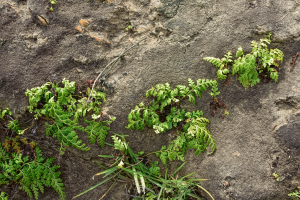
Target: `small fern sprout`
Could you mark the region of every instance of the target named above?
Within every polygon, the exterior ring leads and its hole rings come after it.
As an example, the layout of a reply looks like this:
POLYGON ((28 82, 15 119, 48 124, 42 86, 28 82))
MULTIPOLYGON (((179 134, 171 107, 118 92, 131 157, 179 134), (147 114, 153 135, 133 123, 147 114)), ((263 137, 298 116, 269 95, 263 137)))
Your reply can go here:
POLYGON ((266 39, 261 39, 259 43, 251 41, 252 49, 251 53, 244 55, 242 47, 238 48, 236 55, 237 58, 234 62, 232 70, 232 75, 237 74, 239 75, 239 80, 246 89, 250 86, 253 86, 260 82, 260 76, 264 79, 273 79, 277 82, 279 76, 277 70, 273 67, 278 67, 280 62, 282 62, 284 55, 282 51, 278 49, 268 49, 271 39, 270 40, 271 32, 266 39))
POLYGON ((220 59, 212 57, 205 57, 202 59, 208 62, 209 62, 219 68, 219 70, 217 72, 217 77, 221 80, 225 80, 227 77, 226 73, 227 74, 229 74, 228 63, 229 63, 233 62, 232 58, 232 54, 230 50, 227 54, 226 53, 222 59, 220 59))

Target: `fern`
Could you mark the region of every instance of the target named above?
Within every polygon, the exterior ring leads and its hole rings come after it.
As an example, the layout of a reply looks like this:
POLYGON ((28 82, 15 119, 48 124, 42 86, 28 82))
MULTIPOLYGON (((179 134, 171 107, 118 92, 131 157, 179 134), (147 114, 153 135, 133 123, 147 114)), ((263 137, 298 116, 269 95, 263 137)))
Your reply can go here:
POLYGON ((278 49, 268 49, 268 46, 271 42, 271 32, 266 39, 261 39, 259 43, 251 41, 252 49, 251 53, 245 55, 243 51, 242 47, 239 47, 236 53, 236 58, 234 62, 230 59, 232 58, 231 53, 228 53, 221 59, 209 57, 202 58, 219 68, 217 75, 220 80, 225 80, 227 77, 227 75, 230 71, 226 68, 229 62, 233 62, 232 71, 232 75, 236 74, 240 75, 238 79, 243 86, 247 89, 249 86, 253 86, 260 82, 259 74, 269 74, 269 77, 277 82, 279 77, 277 70, 273 67, 278 67, 280 62, 282 62, 284 55, 282 51, 278 49))
POLYGON ((8 200, 8 196, 6 196, 5 192, 1 192, 0 199, 3 200, 8 200))
MULTIPOLYGON (((78 139, 76 131, 77 130, 88 132, 90 142, 94 144, 96 140, 103 147, 106 136, 109 129, 105 124, 105 123, 109 124, 109 121, 96 123, 95 121, 88 122, 87 120, 84 121, 90 125, 85 128, 79 125, 78 121, 80 117, 85 117, 86 113, 92 111, 96 114, 100 114, 100 110, 99 106, 106 101, 106 96, 104 92, 94 91, 92 95, 94 100, 88 104, 86 103, 87 99, 86 97, 79 99, 75 99, 73 96, 75 92, 75 82, 70 82, 65 79, 62 82, 64 87, 60 87, 59 84, 55 84, 47 83, 40 87, 37 87, 26 91, 26 96, 28 96, 30 105, 28 106, 30 113, 34 112, 36 119, 44 115, 53 122, 50 124, 46 123, 46 132, 47 136, 51 135, 56 138, 57 138, 61 146, 60 149, 62 155, 65 151, 65 147, 71 146, 83 151, 86 151, 90 149, 78 139), (39 105, 44 105, 41 109, 39 105)), ((88 87, 87 94, 88 96, 91 92, 88 87)))
POLYGON ((154 175, 153 176, 161 177, 159 176, 161 176, 160 171, 160 167, 158 167, 158 162, 156 161, 152 164, 151 162, 151 167, 149 169, 150 173, 154 175))
POLYGON ((292 197, 293 200, 298 200, 300 197, 300 187, 298 187, 299 191, 297 190, 296 190, 293 192, 287 195, 290 197, 292 197))
POLYGON ((12 114, 10 110, 8 109, 10 108, 8 108, 4 109, 2 112, 0 108, 0 117, 2 120, 6 120, 4 118, 5 115, 11 115, 12 114))
POLYGON ((113 134, 112 138, 114 142, 114 146, 116 150, 120 150, 123 154, 127 148, 127 146, 126 142, 123 141, 116 136, 114 135, 113 134))
POLYGON ((13 120, 15 121, 11 121, 8 125, 8 128, 13 130, 13 131, 17 133, 20 129, 21 131, 20 124, 19 125, 18 120, 13 120))
POLYGON ((128 116, 128 124, 127 129, 131 129, 139 130, 143 131, 145 126, 151 127, 159 131, 155 132, 159 133, 163 132, 172 128, 179 121, 174 121, 173 126, 170 121, 170 116, 175 116, 175 110, 171 108, 171 115, 167 117, 167 121, 163 123, 160 122, 158 113, 163 113, 166 106, 171 105, 179 104, 181 100, 188 97, 190 102, 194 104, 196 103, 196 96, 202 97, 202 93, 211 87, 210 96, 215 97, 221 93, 218 90, 218 84, 216 80, 211 80, 199 79, 196 84, 190 79, 188 79, 189 84, 190 88, 182 85, 178 85, 175 89, 171 90, 170 86, 167 82, 165 85, 159 84, 147 91, 146 97, 151 97, 151 96, 156 98, 151 102, 149 106, 145 106, 143 102, 138 105, 133 109, 131 111, 128 116))
POLYGON ((108 133, 107 131, 111 129, 107 126, 115 120, 115 118, 112 118, 111 121, 104 121, 96 122, 95 120, 93 121, 89 121, 85 119, 84 120, 86 123, 90 125, 90 126, 85 127, 84 131, 89 135, 88 140, 89 138, 90 143, 95 144, 96 142, 97 141, 101 147, 104 147, 105 143, 105 140, 108 133))
POLYGON ((35 149, 35 153, 36 159, 31 161, 28 156, 23 157, 22 154, 16 154, 14 153, 10 154, 6 152, 1 146, 0 151, 1 158, 0 168, 1 172, 0 177, 0 184, 8 184, 12 181, 21 185, 20 189, 26 192, 30 198, 34 197, 38 200, 39 191, 44 192, 44 187, 52 187, 58 192, 60 199, 65 199, 65 195, 62 180, 59 178, 60 172, 56 170, 60 167, 56 165, 51 166, 54 159, 50 158, 46 159, 46 158, 42 156, 41 152, 38 147, 35 149))
POLYGON ((237 55, 238 59, 234 61, 233 67, 232 74, 239 73, 239 80, 245 88, 251 87, 255 85, 260 82, 260 79, 258 78, 259 74, 266 70, 270 73, 270 78, 275 80, 277 83, 279 75, 277 71, 274 66, 278 68, 280 60, 282 63, 284 55, 283 52, 278 49, 273 49, 269 50, 268 47, 271 41, 270 38, 271 34, 270 33, 266 39, 261 39, 259 43, 252 41, 252 52, 244 56, 243 55, 241 46, 238 50, 237 55))
MULTIPOLYGON (((184 156, 188 148, 196 150, 196 155, 200 155, 206 149, 210 146, 212 151, 211 154, 216 148, 215 143, 206 127, 209 122, 207 119, 201 117, 204 113, 201 111, 186 112, 184 109, 180 109, 180 103, 184 98, 188 98, 191 103, 196 104, 196 96, 202 97, 202 93, 211 87, 210 95, 214 98, 221 93, 218 90, 218 83, 214 80, 199 79, 196 83, 192 80, 188 78, 189 87, 183 85, 179 85, 174 89, 172 90, 169 84, 159 84, 147 91, 146 97, 154 97, 155 99, 147 106, 142 102, 133 109, 131 111, 128 116, 128 124, 127 129, 144 130, 146 125, 149 127, 154 129, 155 133, 163 133, 176 127, 178 134, 168 147, 163 146, 161 151, 156 154, 165 164, 168 158, 171 161, 176 159, 184 161, 184 156), (160 117, 165 116, 165 120, 160 122, 160 117), (169 110, 166 109, 167 106, 171 106, 169 110)), ((222 62, 226 63, 230 61, 230 54, 228 54, 226 58, 222 62)))
POLYGON ((206 57, 202 59, 208 62, 209 62, 219 68, 219 70, 217 72, 217 77, 221 80, 225 80, 227 77, 226 73, 227 75, 229 72, 229 70, 227 68, 227 64, 230 62, 232 62, 231 57, 232 59, 232 53, 229 51, 227 54, 226 53, 222 59, 220 59, 212 57, 206 57))
POLYGON ((200 116, 204 114, 200 111, 191 113, 189 112, 185 113, 183 109, 184 117, 184 121, 182 130, 178 131, 178 134, 168 147, 164 146, 161 149, 157 154, 165 165, 168 157, 171 161, 176 159, 184 161, 184 156, 187 149, 195 149, 195 155, 199 156, 202 153, 206 150, 209 145, 211 150, 211 154, 216 150, 215 142, 210 133, 206 127, 209 120, 200 116))

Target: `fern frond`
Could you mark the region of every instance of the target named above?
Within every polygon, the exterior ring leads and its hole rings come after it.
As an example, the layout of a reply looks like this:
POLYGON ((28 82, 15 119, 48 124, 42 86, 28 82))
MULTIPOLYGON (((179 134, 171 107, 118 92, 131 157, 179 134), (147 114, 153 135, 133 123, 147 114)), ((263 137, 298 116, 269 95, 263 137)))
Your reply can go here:
POLYGON ((223 61, 217 58, 211 57, 205 57, 202 59, 212 64, 221 69, 224 67, 224 63, 222 62, 223 61))
POLYGON ((95 144, 96 140, 102 148, 105 144, 105 140, 108 133, 107 131, 111 130, 110 129, 107 125, 108 123, 108 125, 113 122, 112 121, 108 121, 96 122, 95 120, 93 121, 89 121, 85 119, 84 120, 85 122, 91 126, 89 126, 85 127, 84 131, 89 134, 88 140, 89 138, 90 143, 95 144))
MULTIPOLYGON (((228 63, 233 62, 232 58, 232 54, 230 50, 227 54, 226 53, 222 59, 220 59, 211 57, 207 57, 203 58, 204 60, 209 62, 213 64, 214 65, 220 69, 217 72, 217 76, 220 80, 224 80, 228 77, 224 74, 228 74, 229 72, 229 70, 228 69, 224 69, 227 67, 228 63)), ((239 54, 241 53, 240 51, 239 54)))
POLYGON ((220 80, 224 80, 228 77, 224 74, 228 74, 229 72, 229 70, 227 69, 221 70, 223 69, 219 69, 217 72, 217 76, 220 80))
POLYGON ((239 47, 236 53, 236 58, 242 57, 244 55, 242 47, 239 47))
POLYGON ((199 155, 209 146, 211 147, 211 151, 210 154, 214 152, 216 148, 215 142, 210 133, 207 129, 206 127, 209 122, 207 119, 203 118, 199 118, 191 120, 190 126, 187 131, 188 139, 195 138, 191 140, 188 146, 190 147, 188 148, 196 149, 195 155, 199 155))
POLYGON ((0 117, 3 121, 4 120, 4 116, 7 115, 11 115, 12 114, 9 108, 4 109, 2 112, 0 108, 0 117))
POLYGON ((116 150, 120 150, 123 154, 127 148, 127 146, 126 142, 124 142, 116 136, 114 135, 113 134, 112 138, 114 142, 114 146, 116 150))
MULTIPOLYGON (((45 158, 43 157, 39 148, 36 148, 36 160, 30 161, 29 160, 28 156, 22 158, 22 154, 7 154, 9 158, 8 164, 6 161, 0 165, 1 170, 4 172, 3 176, 0 175, 0 182, 8 185, 12 181, 20 183, 21 187, 19 188, 26 192, 28 196, 32 198, 33 196, 38 200, 39 191, 44 192, 44 186, 51 186, 48 182, 51 181, 56 181, 59 187, 62 192, 64 190, 62 182, 59 178, 60 172, 55 172, 59 166, 54 165, 51 169, 50 166, 54 158, 48 159, 44 162, 45 158)), ((63 200, 65 199, 64 192, 63 195, 58 191, 61 199, 63 200)), ((2 146, 0 148, 1 152, 3 152, 2 146)), ((52 186, 55 190, 55 186, 52 186)))

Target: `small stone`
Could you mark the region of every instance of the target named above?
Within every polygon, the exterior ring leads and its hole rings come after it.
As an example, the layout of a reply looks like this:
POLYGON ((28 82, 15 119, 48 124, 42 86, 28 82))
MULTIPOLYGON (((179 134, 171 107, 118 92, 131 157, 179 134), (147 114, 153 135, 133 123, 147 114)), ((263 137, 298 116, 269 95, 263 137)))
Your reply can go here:
POLYGON ((87 58, 81 55, 80 55, 76 57, 74 57, 74 61, 82 64, 86 64, 87 62, 87 58))

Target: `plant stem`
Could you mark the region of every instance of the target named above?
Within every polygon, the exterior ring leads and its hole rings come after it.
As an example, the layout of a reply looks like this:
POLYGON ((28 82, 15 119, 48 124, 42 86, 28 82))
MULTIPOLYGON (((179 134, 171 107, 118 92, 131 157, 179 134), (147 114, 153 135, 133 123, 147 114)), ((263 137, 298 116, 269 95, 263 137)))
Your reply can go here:
POLYGON ((115 180, 111 186, 110 187, 105 193, 99 200, 103 199, 106 195, 116 182, 117 179, 115 179, 115 180))

